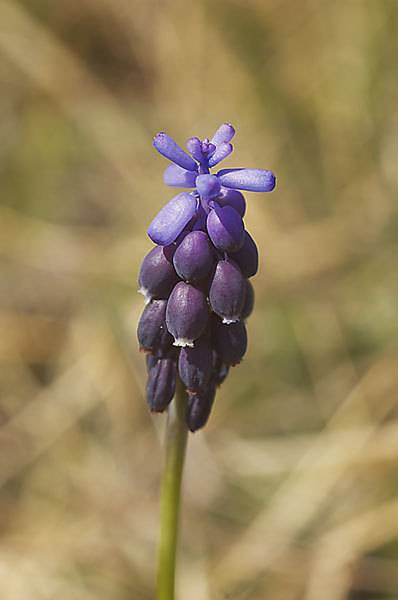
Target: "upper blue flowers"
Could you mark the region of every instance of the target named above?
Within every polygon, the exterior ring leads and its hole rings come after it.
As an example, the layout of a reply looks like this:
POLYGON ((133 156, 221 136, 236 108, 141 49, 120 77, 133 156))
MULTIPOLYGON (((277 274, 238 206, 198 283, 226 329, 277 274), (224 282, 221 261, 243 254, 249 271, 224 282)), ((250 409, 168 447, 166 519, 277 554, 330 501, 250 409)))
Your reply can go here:
MULTIPOLYGON (((242 195, 237 190, 268 192, 273 190, 276 182, 274 174, 269 170, 238 168, 221 170, 214 174, 210 174, 210 170, 230 155, 233 150, 231 140, 236 132, 231 124, 224 123, 218 129, 211 140, 194 137, 187 140, 186 146, 190 155, 177 145, 177 143, 164 132, 158 133, 153 140, 153 144, 160 154, 172 162, 165 170, 164 181, 170 187, 193 188, 192 193, 182 192, 176 196, 164 206, 152 222, 148 230, 148 235, 156 244, 167 245, 173 243, 190 222, 195 230, 195 222, 199 222, 198 229, 206 229, 202 225, 219 222, 219 228, 240 230, 236 217, 242 217, 245 209, 245 202, 242 195), (214 209, 218 215, 208 215, 214 209)), ((239 240, 235 238, 235 246, 239 244, 239 240)), ((212 241, 217 246, 209 230, 212 241)))

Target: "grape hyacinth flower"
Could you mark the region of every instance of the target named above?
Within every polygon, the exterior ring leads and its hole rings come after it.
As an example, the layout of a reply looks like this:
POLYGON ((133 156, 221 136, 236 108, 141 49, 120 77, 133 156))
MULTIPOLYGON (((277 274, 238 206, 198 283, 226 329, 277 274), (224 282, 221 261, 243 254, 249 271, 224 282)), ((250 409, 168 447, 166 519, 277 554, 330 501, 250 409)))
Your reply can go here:
POLYGON ((256 274, 258 269, 258 251, 254 240, 246 230, 243 220, 246 210, 246 202, 241 191, 269 192, 275 188, 275 175, 269 170, 238 168, 218 170, 214 175, 209 171, 230 155, 233 149, 231 141, 235 134, 233 126, 225 122, 216 132, 211 140, 192 137, 186 142, 187 152, 181 148, 164 132, 158 133, 152 142, 156 150, 171 162, 164 172, 164 182, 170 187, 191 188, 190 192, 182 191, 162 207, 149 226, 148 235, 156 245, 143 260, 139 277, 140 292, 145 296, 147 304, 138 327, 140 348, 156 357, 156 364, 149 363, 147 393, 149 406, 156 411, 164 410, 171 401, 177 373, 189 394, 185 409, 186 422, 189 429, 195 431, 205 425, 213 403, 216 388, 223 379, 222 373, 242 359, 247 347, 247 337, 244 322, 252 311, 254 302, 254 290, 248 279, 256 274))
POLYGON ((230 369, 241 361, 247 349, 247 332, 245 323, 254 308, 254 289, 249 279, 257 273, 259 261, 257 245, 245 228, 246 201, 241 191, 268 192, 275 188, 275 175, 269 170, 238 168, 210 171, 231 154, 235 129, 228 123, 223 123, 210 140, 192 137, 186 142, 187 153, 164 132, 158 133, 152 142, 156 150, 170 162, 164 173, 165 185, 191 191, 181 191, 163 206, 148 228, 148 235, 155 245, 144 258, 139 273, 139 291, 145 296, 146 304, 138 324, 137 334, 140 349, 146 353, 147 382, 146 393, 148 406, 153 413, 167 411, 166 454, 162 486, 157 586, 157 600, 174 600, 174 587, 180 490, 188 429, 193 433, 206 425, 215 401, 217 389, 227 377, 230 369))

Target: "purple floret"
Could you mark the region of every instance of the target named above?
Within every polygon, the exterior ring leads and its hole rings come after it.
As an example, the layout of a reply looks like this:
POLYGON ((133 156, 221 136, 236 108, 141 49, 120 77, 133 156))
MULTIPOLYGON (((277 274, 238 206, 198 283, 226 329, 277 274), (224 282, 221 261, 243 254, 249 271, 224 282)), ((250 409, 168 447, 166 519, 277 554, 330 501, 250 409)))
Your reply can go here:
POLYGON ((210 212, 207 219, 207 230, 210 238, 216 248, 222 252, 235 252, 242 246, 244 239, 244 226, 241 216, 230 206, 221 207, 215 206, 210 212))
POLYGON ((162 299, 167 299, 174 286, 178 282, 178 277, 173 265, 173 257, 175 249, 173 246, 156 246, 145 256, 140 269, 139 278, 140 293, 142 293, 148 302, 153 298, 162 299))
POLYGON ((183 282, 179 282, 174 288, 168 300, 166 312, 166 321, 167 329, 174 338, 174 345, 183 347, 188 346, 193 346, 196 339, 200 337, 206 328, 209 318, 209 311, 205 296, 201 290, 190 284, 183 282))
POLYGON ((171 244, 183 230, 195 214, 197 206, 197 201, 194 196, 186 192, 182 192, 176 196, 162 208, 153 220, 148 229, 148 235, 154 243, 165 246, 171 244))
POLYGON ((214 264, 214 250, 210 241, 207 235, 204 231, 198 230, 187 234, 179 245, 174 255, 173 259, 175 270, 181 278, 187 281, 198 281, 206 278, 212 269, 214 264))
POLYGON ((147 401, 151 411, 154 412, 163 412, 171 401, 175 393, 176 383, 176 365, 174 360, 170 358, 160 358, 149 369, 146 390, 147 401))
POLYGON ((259 261, 258 250, 256 245, 253 239, 249 233, 245 231, 244 241, 242 247, 238 251, 233 253, 231 256, 233 259, 239 266, 244 276, 249 278, 254 276, 258 272, 259 261))
POLYGON ((198 391, 205 388, 210 380, 213 368, 213 358, 212 347, 206 335, 195 342, 194 347, 185 347, 180 350, 178 365, 178 369, 181 380, 188 390, 192 392, 198 391))
POLYGON ((158 152, 168 159, 184 169, 195 171, 197 168, 196 162, 183 150, 177 145, 175 141, 164 132, 160 132, 154 137, 153 142, 154 147, 158 150, 158 152))
POLYGON ((209 292, 209 299, 212 310, 227 324, 233 323, 240 320, 245 301, 246 289, 246 281, 237 265, 231 261, 227 260, 220 260, 217 265, 209 292))
POLYGON ((226 169, 222 170, 217 173, 221 183, 224 187, 241 190, 260 192, 268 192, 274 189, 276 181, 274 174, 270 171, 257 169, 250 169, 240 168, 238 169, 226 169))

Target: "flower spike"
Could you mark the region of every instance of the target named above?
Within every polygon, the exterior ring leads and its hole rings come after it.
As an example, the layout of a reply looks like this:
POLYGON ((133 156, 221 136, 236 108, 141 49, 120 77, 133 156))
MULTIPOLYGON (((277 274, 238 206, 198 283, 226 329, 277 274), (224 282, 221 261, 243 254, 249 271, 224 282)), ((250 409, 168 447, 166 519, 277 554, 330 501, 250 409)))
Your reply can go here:
POLYGON ((228 375, 230 368, 241 361, 247 349, 246 321, 254 307, 254 288, 248 280, 258 272, 259 256, 255 242, 245 228, 243 220, 246 210, 246 201, 240 190, 256 192, 271 192, 277 183, 274 174, 270 170, 238 168, 224 169, 212 174, 211 169, 227 158, 233 151, 231 140, 235 134, 235 128, 229 123, 222 123, 211 140, 192 137, 185 143, 189 154, 164 132, 158 133, 152 142, 157 151, 170 161, 164 173, 164 182, 167 186, 189 189, 178 194, 162 207, 149 226, 148 235, 156 245, 144 258, 139 275, 139 287, 147 302, 138 325, 137 335, 140 347, 146 353, 147 379, 147 400, 152 413, 166 410, 172 400, 178 377, 186 390, 185 418, 188 429, 193 432, 205 426, 212 409, 217 389, 228 375))

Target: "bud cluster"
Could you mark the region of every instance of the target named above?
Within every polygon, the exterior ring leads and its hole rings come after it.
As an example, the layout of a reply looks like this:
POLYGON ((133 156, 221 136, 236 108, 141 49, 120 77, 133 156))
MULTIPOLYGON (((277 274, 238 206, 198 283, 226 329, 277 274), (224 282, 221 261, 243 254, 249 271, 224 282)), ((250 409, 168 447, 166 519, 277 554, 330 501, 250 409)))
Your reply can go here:
POLYGON ((206 424, 213 404, 217 387, 225 380, 230 367, 239 363, 247 350, 247 337, 245 321, 253 310, 254 292, 249 280, 258 270, 258 252, 254 240, 245 229, 243 219, 246 209, 246 202, 240 190, 259 191, 270 191, 276 186, 273 172, 256 169, 225 169, 210 175, 210 170, 232 152, 231 140, 235 133, 231 124, 222 124, 210 141, 192 137, 187 142, 188 155, 166 133, 158 133, 153 142, 157 151, 171 161, 164 174, 165 184, 175 187, 194 188, 191 192, 183 192, 177 195, 160 210, 148 229, 148 235, 156 245, 143 259, 139 276, 140 291, 145 297, 147 302, 139 322, 137 332, 140 349, 146 352, 147 380, 147 399, 150 409, 155 412, 163 412, 172 400, 178 376, 187 391, 186 421, 189 429, 194 432, 206 424))

